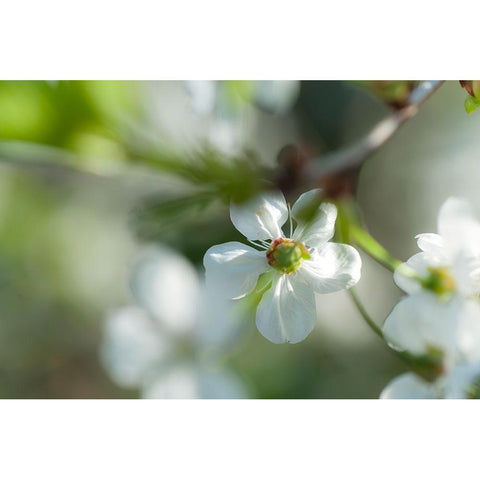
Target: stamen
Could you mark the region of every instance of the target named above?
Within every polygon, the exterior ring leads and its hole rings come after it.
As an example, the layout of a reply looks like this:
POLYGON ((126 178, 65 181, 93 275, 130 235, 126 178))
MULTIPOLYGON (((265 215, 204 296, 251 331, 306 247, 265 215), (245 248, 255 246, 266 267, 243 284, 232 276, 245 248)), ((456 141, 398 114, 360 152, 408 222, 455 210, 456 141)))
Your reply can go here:
POLYGON ((289 238, 292 238, 293 234, 293 224, 292 219, 290 202, 287 202, 287 206, 288 212, 289 221, 290 231, 289 238))
MULTIPOLYGON (((269 245, 264 245, 262 242, 261 244, 249 239, 247 239, 247 241, 258 248, 262 249, 262 250, 269 247, 269 245)), ((259 242, 261 242, 260 240, 259 242)))

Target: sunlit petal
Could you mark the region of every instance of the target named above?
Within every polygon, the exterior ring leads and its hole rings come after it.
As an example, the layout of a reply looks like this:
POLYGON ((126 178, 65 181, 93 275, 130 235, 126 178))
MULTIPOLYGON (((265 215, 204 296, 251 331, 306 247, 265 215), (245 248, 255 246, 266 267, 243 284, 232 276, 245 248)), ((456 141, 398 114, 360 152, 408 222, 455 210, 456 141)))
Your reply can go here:
POLYGON ((293 276, 285 275, 280 275, 277 280, 263 296, 258 307, 256 317, 256 325, 261 334, 273 343, 296 343, 305 339, 312 330, 316 321, 316 311, 314 293, 309 286, 293 276))
POLYGON ((302 194, 292 208, 292 216, 296 219, 297 223, 293 237, 310 247, 314 247, 319 248, 327 242, 333 237, 337 211, 335 205, 328 203, 322 203, 317 207, 321 190, 317 189, 302 194), (312 212, 312 205, 314 210, 312 212))
POLYGON ((288 211, 285 199, 282 193, 278 191, 266 191, 247 201, 242 203, 236 203, 232 202, 230 208, 230 216, 233 224, 245 237, 251 240, 261 240, 274 239, 284 236, 281 228, 288 218, 288 211))
POLYGON ((318 251, 314 250, 312 253, 312 258, 303 262, 298 274, 315 292, 324 294, 338 291, 349 288, 356 284, 360 278, 361 270, 361 259, 359 253, 351 245, 332 243, 328 242, 318 251))
POLYGON ((381 399, 433 399, 438 397, 438 393, 434 384, 425 381, 418 376, 412 373, 405 373, 395 378, 385 387, 380 396, 381 399))
POLYGON ((208 288, 213 289, 218 295, 227 298, 240 298, 253 290, 257 281, 259 275, 265 271, 268 267, 266 256, 264 251, 260 251, 239 242, 228 242, 223 244, 213 246, 205 253, 204 260, 204 264, 206 271, 206 279, 208 288))
POLYGON ((440 300, 437 295, 429 292, 422 292, 403 298, 396 304, 384 323, 383 332, 386 340, 395 348, 402 350, 406 350, 415 355, 424 355, 432 348, 438 349, 444 353, 451 356, 455 351, 455 340, 457 329, 457 317, 461 309, 462 301, 456 298, 446 302, 440 300))

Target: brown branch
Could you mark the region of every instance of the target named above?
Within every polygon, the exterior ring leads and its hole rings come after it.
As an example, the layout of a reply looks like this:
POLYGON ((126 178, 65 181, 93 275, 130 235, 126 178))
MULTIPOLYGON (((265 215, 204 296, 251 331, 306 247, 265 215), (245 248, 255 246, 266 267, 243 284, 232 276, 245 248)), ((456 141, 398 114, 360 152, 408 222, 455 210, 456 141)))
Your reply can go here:
POLYGON ((311 162, 305 166, 302 176, 304 180, 303 184, 309 185, 318 183, 322 177, 358 167, 371 155, 386 143, 398 130, 406 121, 416 115, 421 105, 436 91, 443 85, 444 81, 424 81, 416 88, 411 92, 408 102, 406 106, 380 121, 370 132, 367 136, 362 139, 352 146, 340 151, 334 152, 311 162))

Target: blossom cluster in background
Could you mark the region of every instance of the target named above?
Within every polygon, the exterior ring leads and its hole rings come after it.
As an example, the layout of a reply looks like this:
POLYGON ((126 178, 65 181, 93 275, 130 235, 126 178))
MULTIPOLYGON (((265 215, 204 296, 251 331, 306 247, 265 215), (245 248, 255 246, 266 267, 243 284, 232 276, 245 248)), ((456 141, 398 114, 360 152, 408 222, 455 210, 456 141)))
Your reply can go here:
POLYGON ((384 337, 394 348, 411 354, 418 364, 416 373, 406 373, 393 380, 381 394, 381 398, 480 398, 480 225, 467 201, 451 197, 441 207, 438 218, 438 233, 418 234, 417 241, 421 252, 413 256, 395 272, 395 281, 407 294, 394 308, 387 318, 383 328, 384 337))
POLYGON ((132 268, 130 287, 135 303, 112 312, 105 321, 104 341, 101 351, 101 359, 112 379, 124 388, 140 389, 143 398, 242 398, 247 396, 247 390, 240 378, 222 365, 222 356, 240 333, 240 327, 233 317, 226 302, 214 300, 204 289, 193 266, 184 258, 174 251, 166 247, 152 246, 142 252, 132 268))

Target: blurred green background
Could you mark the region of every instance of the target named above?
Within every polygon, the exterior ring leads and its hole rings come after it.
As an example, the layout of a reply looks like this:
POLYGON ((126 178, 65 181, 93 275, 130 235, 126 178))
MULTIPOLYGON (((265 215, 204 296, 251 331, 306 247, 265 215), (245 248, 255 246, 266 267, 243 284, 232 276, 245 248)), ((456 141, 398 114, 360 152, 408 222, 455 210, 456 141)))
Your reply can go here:
MULTIPOLYGON (((363 82, 293 82, 286 88, 271 82, 224 82, 215 86, 185 82, 36 81, 0 82, 0 398, 136 398, 139 392, 117 388, 102 370, 98 355, 104 318, 109 310, 131 303, 126 281, 133 256, 147 243, 156 242, 174 247, 201 269, 202 255, 211 245, 242 238, 229 222, 226 200, 229 195, 241 196, 255 189, 260 178, 279 179, 279 154, 288 145, 299 146, 309 162, 360 138, 379 120, 393 110, 405 95, 405 85, 397 92, 363 82)), ((479 206, 480 115, 466 115, 463 106, 465 95, 457 82, 447 82, 384 148, 367 161, 360 173, 357 198, 370 232, 395 255, 404 260, 416 250, 414 234, 435 230, 437 209, 450 194, 467 197, 479 206)), ((376 398, 387 382, 405 368, 368 330, 345 292, 317 297, 318 324, 306 341, 296 345, 273 345, 258 334, 252 318, 245 318, 248 330, 228 356, 227 363, 244 380, 252 398, 376 398)), ((358 290, 374 319, 382 322, 401 292, 394 286, 391 274, 364 257, 364 268, 358 290)))

